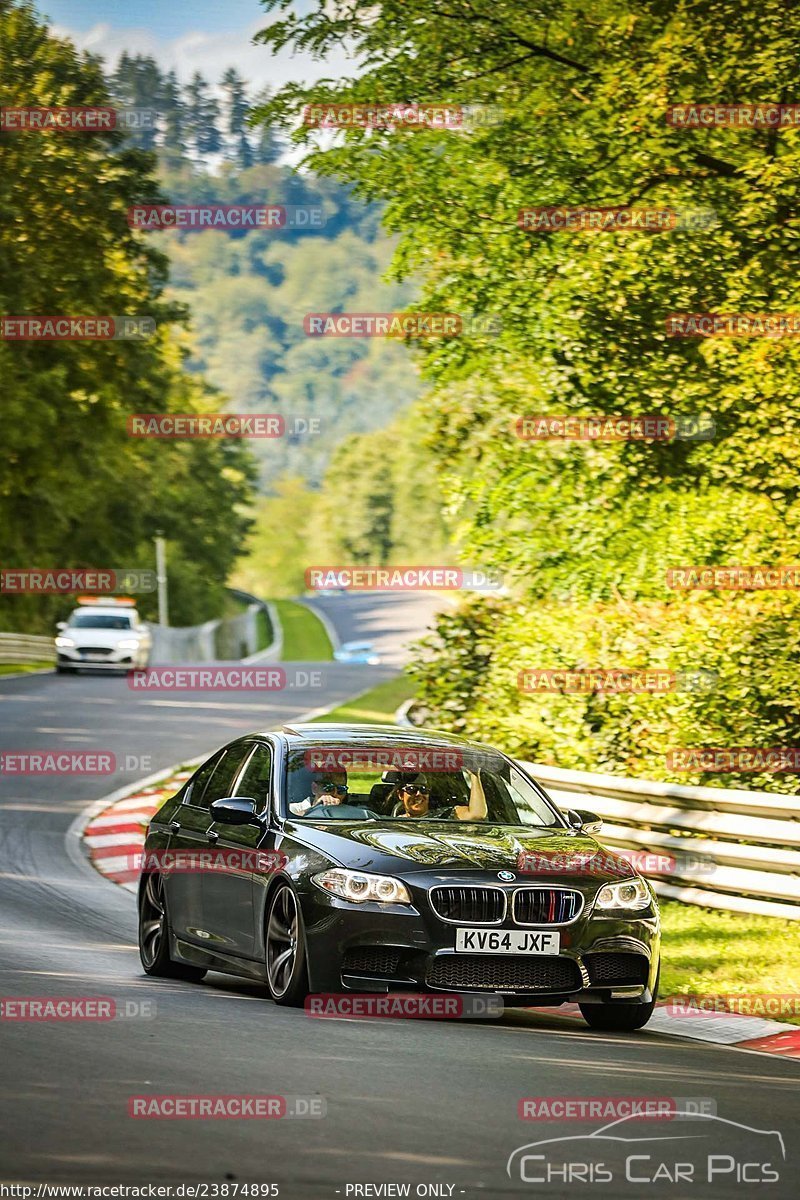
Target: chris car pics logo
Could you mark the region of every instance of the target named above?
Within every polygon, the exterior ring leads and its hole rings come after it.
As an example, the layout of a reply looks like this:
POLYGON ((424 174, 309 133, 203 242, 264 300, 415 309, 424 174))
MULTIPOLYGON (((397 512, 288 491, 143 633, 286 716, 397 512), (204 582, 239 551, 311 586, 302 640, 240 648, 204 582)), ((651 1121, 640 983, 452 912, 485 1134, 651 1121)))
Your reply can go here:
POLYGON ((675 1195, 694 1195, 693 1187, 711 1184, 722 1187, 776 1183, 784 1177, 786 1153, 783 1135, 779 1130, 754 1128, 687 1105, 683 1111, 671 1115, 670 1121, 633 1114, 611 1122, 589 1134, 543 1138, 517 1148, 509 1157, 506 1168, 509 1178, 534 1187, 556 1187, 562 1190, 566 1184, 614 1184, 615 1194, 640 1199, 642 1186, 660 1183, 676 1188, 675 1195))

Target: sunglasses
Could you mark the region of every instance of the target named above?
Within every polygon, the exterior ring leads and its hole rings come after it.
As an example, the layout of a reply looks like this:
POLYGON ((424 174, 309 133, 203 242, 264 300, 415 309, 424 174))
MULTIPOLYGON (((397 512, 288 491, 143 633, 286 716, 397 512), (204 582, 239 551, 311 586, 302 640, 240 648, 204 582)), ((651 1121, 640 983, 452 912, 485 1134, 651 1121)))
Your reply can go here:
POLYGON ((320 785, 321 792, 331 794, 335 792, 339 795, 346 795, 349 789, 347 785, 343 785, 332 783, 324 783, 320 785))
POLYGON ((412 796, 416 795, 425 796, 429 794, 429 788, 424 785, 405 785, 403 791, 407 794, 412 796))

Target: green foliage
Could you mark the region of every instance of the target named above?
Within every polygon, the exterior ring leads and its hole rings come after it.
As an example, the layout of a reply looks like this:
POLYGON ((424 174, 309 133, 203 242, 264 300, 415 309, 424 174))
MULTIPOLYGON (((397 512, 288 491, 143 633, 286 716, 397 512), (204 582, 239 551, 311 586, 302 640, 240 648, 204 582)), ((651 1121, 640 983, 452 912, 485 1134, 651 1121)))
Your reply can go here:
MULTIPOLYGON (((17 315, 131 315, 155 318, 157 334, 141 341, 0 341, 0 375, 3 381, 3 458, 0 467, 0 559, 5 567, 152 567, 152 536, 161 529, 169 541, 172 621, 185 624, 212 616, 249 524, 241 509, 250 492, 253 467, 238 444, 133 441, 127 434, 127 416, 139 412, 208 412, 221 404, 199 377, 187 374, 170 330, 184 313, 164 295, 168 262, 150 241, 127 228, 126 208, 141 196, 158 197, 152 156, 125 147, 120 134, 22 131, 2 135, 3 174, 0 180, 0 312, 17 315)), ((79 55, 72 44, 52 37, 27 4, 0 5, 0 103, 1 107, 108 105, 109 97, 98 63, 79 55)), ((0 598, 0 628, 47 631, 73 605, 70 597, 4 596, 0 598)), ((142 597, 144 615, 154 616, 154 597, 142 597)))
MULTIPOLYGON (((800 558, 797 456, 799 342, 787 338, 684 339, 667 336, 666 319, 675 312, 795 312, 799 305, 800 129, 672 128, 665 119, 669 105, 694 100, 728 104, 793 100, 800 38, 796 4, 775 0, 735 12, 722 0, 585 5, 573 0, 525 10, 514 0, 382 0, 331 10, 320 0, 300 13, 286 0, 266 0, 274 21, 260 36, 267 45, 323 53, 345 38, 363 67, 358 78, 283 88, 259 113, 271 126, 278 122, 307 148, 307 166, 351 184, 359 197, 385 203, 385 225, 399 236, 394 272, 421 279, 420 308, 502 316, 500 336, 469 335, 427 345, 422 368, 433 389, 426 405, 449 520, 467 560, 504 571, 513 599, 475 604, 445 618, 431 661, 420 668, 423 700, 439 723, 496 738, 514 751, 567 765, 611 768, 666 778, 662 755, 673 745, 794 745, 800 718, 789 680, 796 674, 796 602, 793 596, 685 595, 667 589, 666 570, 685 564, 788 563, 800 558), (647 666, 667 659, 720 671, 718 693, 653 697, 522 697, 514 684, 519 667, 540 665, 647 666), (497 106, 504 119, 458 130, 352 129, 330 141, 296 121, 300 104, 326 101, 435 102, 497 106), (514 436, 515 419, 532 414, 712 416, 717 430, 710 440, 528 444, 514 436), (518 228, 519 209, 546 206, 713 210, 714 226, 661 232, 546 233, 518 228)), ((738 785, 793 788, 795 780, 747 776, 738 785)))
MULTIPOLYGON (((173 272, 175 298, 193 309, 192 364, 227 394, 231 411, 282 414, 291 430, 296 418, 319 422, 319 432, 251 443, 259 460, 262 490, 269 492, 282 472, 297 475, 318 486, 335 444, 351 434, 382 427, 411 402, 419 392, 418 378, 402 346, 380 339, 313 338, 306 335, 303 323, 306 313, 324 311, 383 311, 404 307, 408 295, 403 288, 375 283, 389 261, 390 249, 386 241, 369 242, 355 230, 346 229, 323 241, 313 236, 286 242, 280 234, 256 232, 234 239, 214 231, 179 238, 167 233, 173 272)), ((263 167, 240 173, 236 187, 247 192, 253 174, 271 174, 270 194, 281 196, 285 172, 263 167)))
POLYGON ((277 481, 273 495, 259 499, 252 511, 253 525, 247 545, 247 554, 234 572, 233 585, 258 596, 276 598, 296 595, 306 589, 304 573, 307 565, 312 562, 309 540, 313 532, 319 495, 307 489, 303 480, 295 477, 285 477, 277 481))
POLYGON ((614 601, 529 603, 508 598, 473 602, 438 617, 435 634, 422 643, 424 650, 410 671, 419 684, 419 698, 428 724, 496 742, 518 757, 561 767, 607 771, 690 784, 698 783, 800 793, 796 774, 696 772, 670 768, 668 752, 693 747, 800 746, 796 681, 800 663, 800 601, 767 594, 723 598, 703 591, 680 603, 614 601), (637 695, 621 692, 528 692, 520 689, 520 671, 607 669, 651 669, 689 675, 673 689, 637 695))
POLYGON ((442 497, 436 481, 434 457, 425 439, 422 414, 416 409, 395 419, 386 429, 345 439, 335 452, 325 476, 318 501, 314 531, 308 542, 309 561, 321 564, 410 564, 451 562, 454 553, 442 513, 442 497))
POLYGON ((145 145, 158 153, 162 189, 174 203, 278 204, 322 211, 323 222, 289 225, 279 231, 169 232, 149 235, 152 244, 169 255, 173 287, 169 293, 193 310, 190 368, 204 375, 228 397, 227 407, 234 412, 269 413, 319 422, 320 433, 251 443, 259 463, 261 490, 271 493, 280 474, 299 475, 318 487, 334 444, 350 434, 382 427, 419 394, 417 373, 399 344, 378 340, 309 338, 304 329, 304 316, 313 311, 383 311, 405 307, 411 288, 380 283, 391 258, 392 246, 379 230, 379 208, 354 199, 350 188, 277 163, 284 146, 270 125, 250 128, 251 99, 248 85, 233 67, 224 71, 216 92, 199 73, 183 90, 148 57, 123 55, 109 77, 111 91, 123 104, 159 111, 159 129, 129 132, 125 147, 145 145))
POLYGON ((253 528, 248 544, 248 555, 236 571, 235 584, 259 595, 288 597, 306 591, 305 568, 316 565, 448 563, 454 559, 435 475, 436 463, 426 440, 426 425, 423 413, 414 410, 397 417, 387 429, 346 438, 334 451, 330 464, 317 489, 310 489, 300 477, 283 477, 275 483, 274 494, 260 500, 253 510, 253 528))

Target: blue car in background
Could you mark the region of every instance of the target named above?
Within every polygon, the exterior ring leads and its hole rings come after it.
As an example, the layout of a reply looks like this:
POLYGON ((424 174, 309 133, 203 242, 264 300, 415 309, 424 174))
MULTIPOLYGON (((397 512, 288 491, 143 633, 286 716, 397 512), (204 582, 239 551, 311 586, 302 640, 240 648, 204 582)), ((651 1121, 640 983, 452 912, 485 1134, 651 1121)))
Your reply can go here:
POLYGON ((343 643, 334 653, 335 661, 351 664, 380 665, 380 656, 375 652, 373 643, 353 641, 343 643))

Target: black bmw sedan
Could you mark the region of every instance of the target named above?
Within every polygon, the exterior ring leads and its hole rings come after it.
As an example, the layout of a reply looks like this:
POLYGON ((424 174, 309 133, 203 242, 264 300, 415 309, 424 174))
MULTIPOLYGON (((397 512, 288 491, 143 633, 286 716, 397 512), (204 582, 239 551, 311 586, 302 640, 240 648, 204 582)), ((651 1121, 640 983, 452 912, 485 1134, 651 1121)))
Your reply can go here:
POLYGON ((486 993, 502 995, 505 1004, 547 1006, 575 1002, 594 1029, 628 1031, 643 1027, 653 1011, 658 988, 660 929, 656 895, 626 860, 603 848, 593 837, 601 823, 591 812, 560 812, 540 786, 513 761, 494 749, 448 735, 382 726, 295 725, 238 739, 215 752, 152 818, 144 847, 139 894, 139 942, 143 968, 150 975, 199 980, 211 969, 263 981, 277 1004, 300 1005, 309 993, 486 993))

